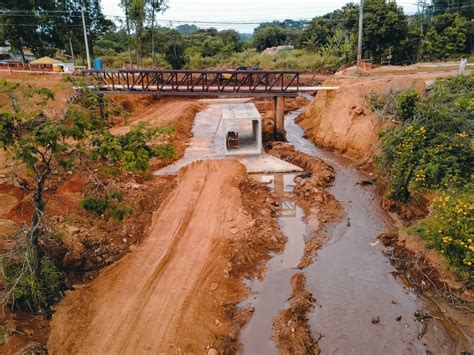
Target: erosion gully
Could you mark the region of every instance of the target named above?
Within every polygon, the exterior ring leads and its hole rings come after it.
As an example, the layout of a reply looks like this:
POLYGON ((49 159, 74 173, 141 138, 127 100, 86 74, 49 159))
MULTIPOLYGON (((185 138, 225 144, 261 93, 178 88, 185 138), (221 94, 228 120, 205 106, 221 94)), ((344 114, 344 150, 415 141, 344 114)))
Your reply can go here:
MULTIPOLYGON (((316 300, 315 311, 308 315, 314 339, 320 339, 319 344, 322 353, 337 354, 404 354, 419 353, 447 354, 460 353, 466 349, 442 321, 443 313, 427 322, 417 321, 414 316, 416 311, 426 312, 426 303, 433 305, 433 300, 423 299, 393 274, 394 270, 377 239, 380 233, 394 230, 393 220, 380 208, 380 200, 372 187, 360 183, 367 177, 355 169, 350 162, 320 149, 303 137, 303 131, 294 121, 301 111, 294 111, 285 116, 285 124, 288 142, 301 152, 321 158, 336 170, 336 178, 329 190, 341 204, 344 210, 344 218, 325 227, 327 242, 318 252, 315 262, 303 271, 307 280, 307 288, 316 300)), ((304 252, 304 240, 311 237, 313 229, 303 221, 303 212, 291 196, 294 175, 274 176, 268 175, 254 177, 270 186, 283 200, 279 223, 288 240, 284 253, 276 255, 268 262, 265 279, 248 282, 253 294, 241 306, 254 308, 253 316, 242 330, 241 340, 246 354, 277 354, 276 344, 272 341, 273 319, 279 311, 288 307, 286 302, 291 293, 290 278, 294 274, 300 271, 297 266, 304 252)))

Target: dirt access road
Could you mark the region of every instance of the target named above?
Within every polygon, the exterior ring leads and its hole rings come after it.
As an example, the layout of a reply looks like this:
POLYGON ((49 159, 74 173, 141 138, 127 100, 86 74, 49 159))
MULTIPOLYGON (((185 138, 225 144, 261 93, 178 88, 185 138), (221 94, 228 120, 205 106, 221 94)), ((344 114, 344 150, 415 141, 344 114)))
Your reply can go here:
POLYGON ((206 161, 193 164, 180 172, 178 186, 157 211, 148 237, 139 248, 114 265, 106 269, 88 286, 69 293, 61 303, 53 319, 48 346, 50 354, 118 354, 172 352, 203 353, 218 337, 220 321, 225 322, 221 304, 227 297, 223 286, 214 292, 221 277, 225 277, 226 262, 221 254, 227 238, 235 234, 235 226, 246 225, 249 219, 243 211, 238 183, 240 177, 245 176, 245 169, 237 161, 206 161))

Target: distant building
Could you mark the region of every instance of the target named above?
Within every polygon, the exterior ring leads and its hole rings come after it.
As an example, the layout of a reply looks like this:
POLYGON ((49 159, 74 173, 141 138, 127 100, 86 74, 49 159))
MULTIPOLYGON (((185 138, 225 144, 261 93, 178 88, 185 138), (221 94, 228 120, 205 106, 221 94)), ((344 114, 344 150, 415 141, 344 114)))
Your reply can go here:
MULTIPOLYGON (((12 50, 11 45, 6 45, 8 46, 1 46, 0 49, 0 60, 1 64, 17 64, 22 62, 21 54, 17 51, 12 50)), ((36 57, 30 50, 26 49, 24 49, 24 54, 26 62, 28 62, 36 59, 36 57)))
POLYGON ((262 52, 265 54, 274 55, 279 53, 283 51, 291 51, 295 49, 293 45, 282 45, 280 46, 267 48, 262 52))

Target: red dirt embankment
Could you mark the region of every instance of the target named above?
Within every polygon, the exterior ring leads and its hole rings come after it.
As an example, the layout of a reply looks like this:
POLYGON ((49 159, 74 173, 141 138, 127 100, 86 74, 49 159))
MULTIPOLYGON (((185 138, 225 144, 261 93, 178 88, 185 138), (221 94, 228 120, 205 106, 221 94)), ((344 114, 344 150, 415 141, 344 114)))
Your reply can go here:
MULTIPOLYGON (((235 315, 231 310, 247 291, 240 281, 243 266, 251 260, 265 259, 264 255, 269 252, 263 244, 268 239, 268 245, 281 246, 285 242, 276 230, 276 223, 266 219, 264 223, 246 209, 247 205, 242 199, 242 185, 246 175, 244 167, 236 161, 198 161, 181 171, 178 178, 178 185, 156 212, 149 235, 137 249, 112 266, 106 269, 90 284, 69 293, 60 304, 53 318, 48 347, 51 354, 81 353, 114 354, 129 353, 185 352, 190 353, 205 352, 210 345, 220 350, 234 347, 240 325, 236 327, 232 322, 235 315), (264 254, 254 258, 258 248, 264 254), (265 227, 264 235, 258 231, 265 227), (238 258, 232 256, 237 250, 238 258)), ((266 207, 265 203, 259 203, 258 209, 266 207)), ((262 200, 255 196, 254 201, 262 200)), ((253 192, 261 191, 257 187, 253 192)))
POLYGON ((384 68, 367 73, 358 72, 353 68, 338 73, 324 82, 322 86, 339 86, 339 90, 318 92, 316 97, 300 116, 298 122, 305 131, 306 136, 319 146, 347 156, 361 163, 371 159, 377 151, 379 138, 378 133, 390 126, 391 122, 382 122, 378 114, 371 110, 367 98, 373 92, 380 97, 387 94, 391 91, 401 91, 413 88, 422 91, 429 82, 437 78, 453 75, 453 72, 445 71, 416 73, 416 70, 410 67, 390 67, 391 70, 384 68))
POLYGON ((384 79, 342 77, 335 76, 325 82, 323 86, 340 86, 338 91, 326 91, 320 92, 299 118, 299 123, 305 131, 306 135, 318 145, 326 149, 333 150, 341 154, 345 154, 361 163, 372 156, 376 151, 379 138, 377 133, 389 126, 391 122, 382 122, 376 112, 372 112, 367 100, 368 95, 375 93, 381 96, 386 94, 391 90, 403 90, 414 88, 422 91, 425 82, 415 79, 398 78, 384 79))

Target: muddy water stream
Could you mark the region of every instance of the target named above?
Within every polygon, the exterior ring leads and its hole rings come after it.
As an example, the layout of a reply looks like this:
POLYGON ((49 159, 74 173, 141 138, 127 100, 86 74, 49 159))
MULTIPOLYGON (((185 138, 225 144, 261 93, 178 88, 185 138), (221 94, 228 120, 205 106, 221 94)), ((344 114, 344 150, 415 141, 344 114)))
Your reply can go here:
POLYGON ((284 175, 252 175, 254 179, 268 185, 282 200, 280 208, 278 221, 282 231, 288 238, 284 252, 273 257, 267 264, 267 271, 263 280, 258 280, 248 284, 253 293, 248 301, 244 302, 241 307, 254 307, 254 315, 241 332, 241 341, 244 345, 245 352, 249 354, 271 354, 277 352, 275 344, 271 341, 272 335, 273 318, 280 310, 285 308, 286 301, 292 292, 290 281, 292 275, 297 271, 297 267, 304 253, 304 238, 313 235, 313 229, 303 221, 304 212, 296 203, 292 195, 295 174, 288 174, 284 175))
MULTIPOLYGON (((459 353, 464 348, 452 338, 440 320, 433 319, 427 324, 415 320, 414 313, 425 308, 422 300, 399 280, 392 275, 394 269, 383 254, 383 248, 376 240, 380 233, 395 230, 390 217, 379 207, 380 201, 372 187, 360 183, 367 178, 351 166, 350 162, 319 149, 303 137, 303 131, 294 121, 300 111, 296 111, 286 115, 285 122, 288 142, 301 152, 321 158, 336 169, 336 178, 329 190, 343 206, 344 216, 341 221, 328 225, 324 231, 328 238, 326 244, 319 250, 315 262, 304 270, 308 289, 316 299, 316 310, 308 316, 314 339, 318 339, 322 353, 335 354, 422 354, 430 352, 437 354, 459 353)), ((278 352, 272 340, 272 320, 280 310, 286 308, 285 300, 291 295, 290 277, 299 270, 295 268, 303 251, 303 241, 312 230, 302 222, 302 211, 296 205, 296 214, 290 218, 280 217, 279 221, 289 241, 284 252, 270 260, 265 278, 250 285, 253 295, 246 305, 256 307, 253 316, 242 331, 241 340, 246 354, 270 354, 278 352)), ((291 190, 292 184, 285 179, 285 185, 291 190)))
POLYGON ((399 280, 392 275, 394 269, 382 252, 383 248, 377 241, 377 236, 383 232, 394 230, 393 222, 380 206, 380 201, 372 186, 365 186, 360 182, 367 178, 354 169, 349 162, 319 149, 303 137, 303 131, 294 121, 299 112, 288 114, 285 120, 288 141, 302 152, 319 157, 336 169, 336 178, 329 190, 342 205, 344 209, 344 217, 341 221, 328 226, 326 232, 329 240, 318 253, 317 261, 309 267, 306 273, 309 291, 315 296, 319 307, 310 316, 310 324, 315 336, 323 335, 319 344, 323 353, 366 353, 379 354, 424 353, 428 350, 434 353, 450 353, 459 347, 448 335, 442 323, 436 319, 429 322, 427 334, 423 336, 425 324, 414 320, 414 313, 424 308, 423 302, 399 280), (372 324, 372 319, 380 320, 377 324, 372 324))

